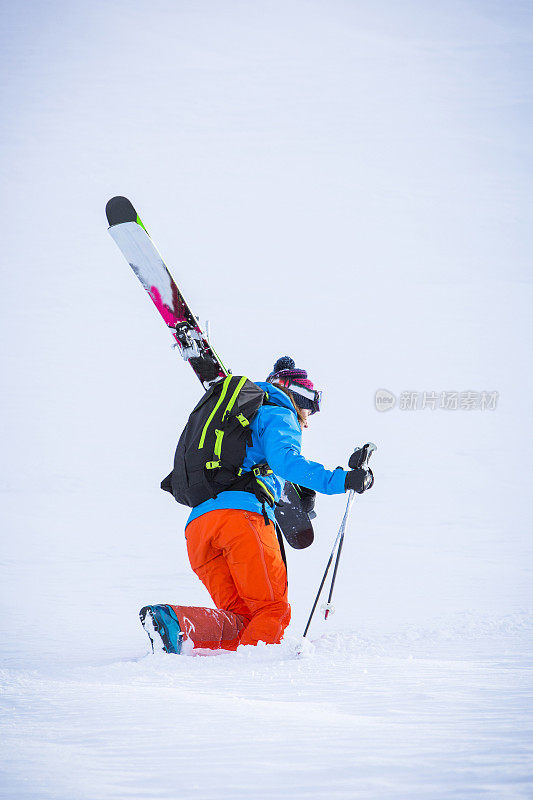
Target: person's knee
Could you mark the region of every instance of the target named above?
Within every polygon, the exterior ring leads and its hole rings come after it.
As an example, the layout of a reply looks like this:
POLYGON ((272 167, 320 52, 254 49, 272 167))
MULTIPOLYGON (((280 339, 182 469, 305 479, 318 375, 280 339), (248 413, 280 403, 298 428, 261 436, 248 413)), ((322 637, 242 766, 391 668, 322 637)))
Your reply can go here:
POLYGON ((250 622, 243 631, 241 638, 241 644, 256 644, 260 641, 270 644, 278 644, 281 640, 285 629, 288 625, 291 617, 291 608, 289 604, 286 600, 279 600, 264 604, 259 608, 255 609, 250 622))
POLYGON ((286 601, 281 601, 281 609, 282 613, 279 618, 282 619, 284 623, 284 628, 288 626, 291 618, 291 607, 289 603, 285 600, 286 601))
POLYGON ((264 603, 261 608, 255 609, 252 618, 260 616, 270 619, 278 620, 284 623, 284 626, 288 625, 291 617, 291 606, 285 598, 280 600, 276 600, 268 603, 264 603))

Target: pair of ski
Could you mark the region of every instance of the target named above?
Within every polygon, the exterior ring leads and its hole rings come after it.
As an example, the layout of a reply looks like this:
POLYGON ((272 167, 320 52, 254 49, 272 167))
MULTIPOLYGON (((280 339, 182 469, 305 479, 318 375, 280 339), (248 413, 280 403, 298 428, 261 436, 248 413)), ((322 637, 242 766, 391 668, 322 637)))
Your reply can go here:
MULTIPOLYGON (((175 345, 184 359, 189 363, 205 390, 209 389, 213 384, 227 376, 229 372, 217 354, 174 280, 131 202, 125 197, 117 196, 107 202, 106 211, 110 234, 141 283, 150 296, 159 313, 174 337, 175 345)), ((288 544, 297 549, 308 547, 315 537, 309 515, 302 509, 298 492, 292 484, 287 482, 284 487, 280 505, 276 509, 276 520, 288 544)))

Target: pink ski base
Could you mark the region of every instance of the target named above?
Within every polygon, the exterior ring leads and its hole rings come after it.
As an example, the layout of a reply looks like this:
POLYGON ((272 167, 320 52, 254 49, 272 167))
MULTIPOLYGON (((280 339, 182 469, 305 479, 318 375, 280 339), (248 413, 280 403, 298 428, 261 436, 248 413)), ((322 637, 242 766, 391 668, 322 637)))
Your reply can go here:
POLYGON ((172 311, 168 306, 163 303, 160 293, 156 286, 150 286, 149 293, 156 307, 167 325, 174 325, 180 320, 172 311))

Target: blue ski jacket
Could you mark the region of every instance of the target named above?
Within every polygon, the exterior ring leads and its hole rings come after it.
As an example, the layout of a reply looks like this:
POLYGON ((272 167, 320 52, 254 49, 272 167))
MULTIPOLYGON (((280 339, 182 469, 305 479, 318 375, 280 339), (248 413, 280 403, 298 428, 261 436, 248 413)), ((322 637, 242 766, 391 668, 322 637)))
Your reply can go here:
MULTIPOLYGON (((329 470, 319 463, 307 460, 301 454, 302 433, 295 408, 287 395, 272 384, 257 382, 255 384, 268 393, 269 402, 276 405, 262 405, 251 424, 252 443, 247 448, 242 471, 249 471, 253 466, 266 462, 274 473, 261 478, 278 502, 286 480, 324 494, 343 494, 346 471, 341 468, 329 470)), ((213 510, 226 509, 240 509, 262 514, 262 506, 254 494, 244 491, 223 491, 216 498, 205 501, 194 508, 187 521, 187 525, 196 518, 213 510)), ((274 509, 266 505, 266 513, 274 521, 274 509)))

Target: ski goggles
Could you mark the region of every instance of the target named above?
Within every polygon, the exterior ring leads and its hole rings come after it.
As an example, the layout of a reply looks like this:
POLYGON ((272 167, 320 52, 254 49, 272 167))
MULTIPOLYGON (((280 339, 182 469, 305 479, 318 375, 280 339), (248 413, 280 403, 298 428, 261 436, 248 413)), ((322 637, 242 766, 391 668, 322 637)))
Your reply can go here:
POLYGON ((320 411, 320 406, 322 399, 322 391, 318 390, 311 390, 297 384, 290 384, 286 387, 290 391, 310 401, 310 408, 309 408, 311 415, 319 411, 320 411))
POLYGON ((304 386, 301 386, 297 383, 292 383, 289 381, 279 381, 275 381, 287 389, 294 394, 297 394, 309 401, 309 406, 305 406, 311 414, 316 414, 317 411, 320 411, 320 404, 322 401, 322 392, 315 389, 308 389, 304 386))

